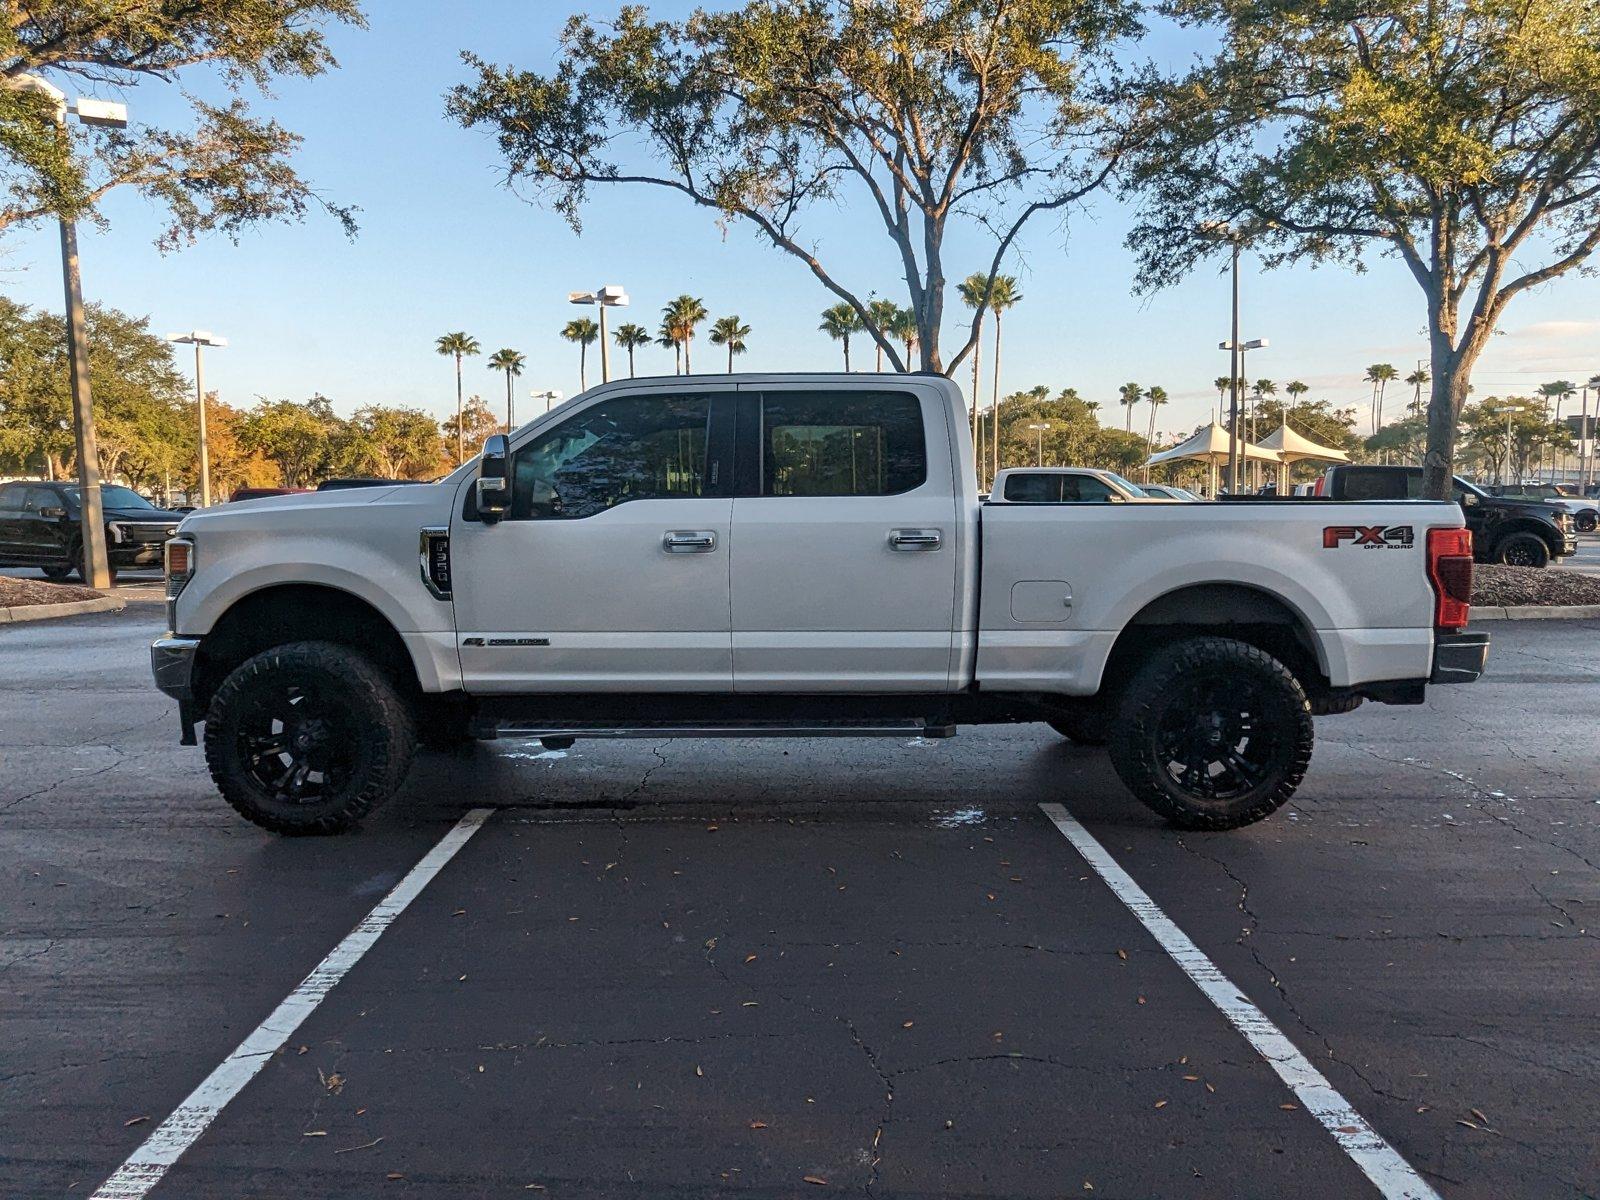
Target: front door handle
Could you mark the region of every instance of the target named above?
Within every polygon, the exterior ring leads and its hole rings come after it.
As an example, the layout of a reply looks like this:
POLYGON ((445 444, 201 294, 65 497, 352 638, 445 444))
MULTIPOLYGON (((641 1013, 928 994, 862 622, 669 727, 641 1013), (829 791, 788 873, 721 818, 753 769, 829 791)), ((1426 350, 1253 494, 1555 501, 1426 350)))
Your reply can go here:
POLYGON ((890 549, 901 551, 936 551, 942 545, 942 532, 937 529, 896 529, 890 531, 889 540, 890 549))
POLYGON ((706 553, 714 550, 717 542, 715 531, 669 530, 663 536, 663 548, 670 553, 706 553))

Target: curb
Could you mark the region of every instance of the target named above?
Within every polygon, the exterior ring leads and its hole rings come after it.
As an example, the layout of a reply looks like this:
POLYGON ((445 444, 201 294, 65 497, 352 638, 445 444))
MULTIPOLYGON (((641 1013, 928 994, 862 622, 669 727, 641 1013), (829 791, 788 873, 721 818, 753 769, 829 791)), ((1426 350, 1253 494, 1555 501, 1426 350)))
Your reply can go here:
POLYGON ((118 596, 102 596, 93 599, 50 604, 26 605, 10 607, 0 607, 0 625, 37 621, 105 612, 121 611, 127 602, 118 596))
POLYGON ((1470 611, 1471 621, 1490 620, 1519 620, 1600 619, 1600 604, 1594 605, 1561 605, 1483 606, 1473 606, 1470 611))

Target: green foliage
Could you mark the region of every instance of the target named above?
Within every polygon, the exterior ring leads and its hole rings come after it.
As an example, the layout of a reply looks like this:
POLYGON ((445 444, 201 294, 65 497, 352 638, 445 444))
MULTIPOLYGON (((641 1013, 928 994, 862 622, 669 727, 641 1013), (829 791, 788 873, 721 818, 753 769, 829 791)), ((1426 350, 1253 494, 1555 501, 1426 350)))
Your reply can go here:
MULTIPOLYGON (((353 211, 323 200, 291 164, 301 138, 272 121, 255 117, 241 94, 247 84, 263 91, 277 78, 311 78, 335 67, 323 31, 330 24, 364 25, 358 0, 234 0, 189 4, 118 0, 33 0, 9 8, 0 36, 0 98, 0 230, 55 214, 102 221, 96 205, 113 188, 130 185, 167 213, 158 244, 171 249, 214 230, 235 238, 244 228, 268 219, 301 220, 311 208, 323 208, 354 233, 353 211), (189 118, 187 127, 136 126, 128 130, 59 125, 54 101, 36 91, 18 90, 24 76, 51 76, 63 87, 105 85, 119 89, 175 83, 206 69, 234 95, 221 104, 210 104, 188 89, 178 94, 189 118)), ((142 90, 146 114, 164 107, 142 90)))
POLYGON ((1502 398, 1488 397, 1481 402, 1467 406, 1462 412, 1463 450, 1465 465, 1498 482, 1509 482, 1528 477, 1545 450, 1571 451, 1573 444, 1570 434, 1564 425, 1549 420, 1545 408, 1547 397, 1536 398, 1512 396, 1502 398), (1508 418, 1510 431, 1510 456, 1508 469, 1507 450, 1508 418))
MULTIPOLYGON (((450 92, 446 112, 464 126, 489 130, 505 160, 508 185, 532 189, 577 227, 591 188, 619 183, 667 189, 726 218, 750 222, 767 241, 801 261, 830 292, 853 308, 895 368, 906 369, 891 335, 847 279, 852 262, 823 263, 805 220, 814 207, 858 199, 877 218, 903 269, 923 368, 945 370, 939 344, 946 287, 942 257, 946 231, 952 218, 991 239, 994 275, 1022 225, 1039 213, 1062 210, 1106 179, 1118 148, 1096 86, 1113 44, 1138 32, 1137 6, 1129 0, 748 0, 729 9, 697 10, 681 21, 652 20, 644 5, 628 4, 609 23, 576 14, 565 25, 554 68, 546 72, 498 66, 470 53, 463 56, 474 78, 450 92)), ((977 338, 977 316, 963 348, 949 363, 952 371, 977 338)))
POLYGON ((727 352, 728 372, 732 372, 734 355, 744 353, 747 349, 747 339, 751 331, 750 327, 742 323, 737 314, 717 319, 713 324, 710 334, 710 340, 713 344, 725 347, 727 352))
POLYGON ((842 343, 845 370, 850 371, 850 337, 863 329, 862 319, 855 309, 847 303, 840 302, 823 311, 821 315, 822 319, 819 329, 830 337, 842 343))
MULTIPOLYGON (((192 404, 166 340, 149 332, 148 320, 92 304, 86 314, 98 434, 100 471, 108 475, 123 475, 142 487, 184 467, 193 455, 192 404)), ((63 318, 0 299, 0 470, 23 474, 49 469, 62 476, 75 468, 70 385, 63 318)))
POLYGON ((1446 495, 1459 413, 1467 397, 1472 368, 1512 298, 1583 265, 1600 244, 1600 11, 1577 0, 1413 0, 1368 7, 1231 0, 1169 0, 1168 12, 1180 22, 1220 36, 1215 53, 1172 75, 1148 67, 1129 90, 1128 109, 1140 131, 1125 182, 1145 203, 1130 237, 1143 287, 1165 286, 1235 238, 1257 251, 1269 267, 1302 260, 1364 265, 1372 250, 1399 257, 1426 295, 1432 387, 1425 486, 1429 495, 1446 495))

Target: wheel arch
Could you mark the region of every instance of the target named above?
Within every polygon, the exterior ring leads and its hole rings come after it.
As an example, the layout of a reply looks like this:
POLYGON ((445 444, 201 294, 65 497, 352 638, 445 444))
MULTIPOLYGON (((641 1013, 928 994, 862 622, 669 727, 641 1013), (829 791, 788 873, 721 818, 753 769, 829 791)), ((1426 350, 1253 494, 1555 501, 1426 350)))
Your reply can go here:
POLYGON ((1308 693, 1327 692, 1331 670, 1327 645, 1306 616, 1284 597, 1254 585, 1235 581, 1212 581, 1180 585, 1147 602, 1124 626, 1109 652, 1101 679, 1101 693, 1109 695, 1118 691, 1152 652, 1180 638, 1203 635, 1227 636, 1264 650, 1288 667, 1308 693))
POLYGON ((342 588, 322 583, 273 583, 240 596, 221 614, 201 644, 195 679, 195 703, 202 713, 222 680, 248 658, 274 646, 299 641, 325 641, 355 649, 381 669, 408 699, 414 700, 422 693, 418 673, 407 645, 393 623, 370 602, 342 588))

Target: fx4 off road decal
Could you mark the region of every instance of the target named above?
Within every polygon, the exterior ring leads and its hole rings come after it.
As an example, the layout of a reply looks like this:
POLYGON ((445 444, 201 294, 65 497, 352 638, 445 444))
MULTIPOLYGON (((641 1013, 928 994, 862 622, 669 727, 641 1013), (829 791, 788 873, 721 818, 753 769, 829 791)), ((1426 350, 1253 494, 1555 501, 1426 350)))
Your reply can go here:
POLYGON ((1415 545, 1414 529, 1410 526, 1330 526, 1323 529, 1323 548, 1334 549, 1347 545, 1370 549, 1383 549, 1387 548, 1410 549, 1415 545))

